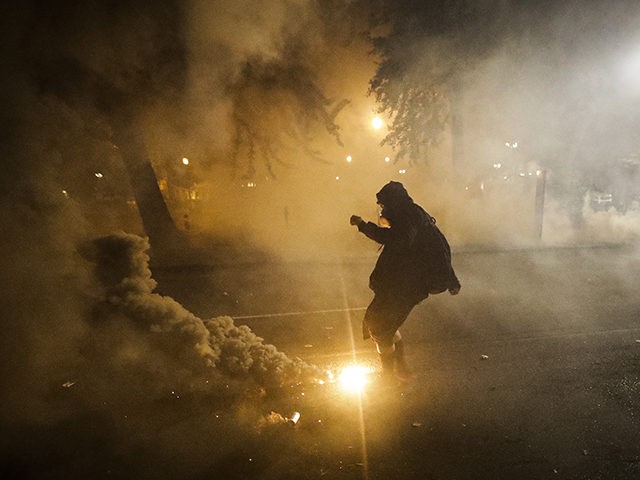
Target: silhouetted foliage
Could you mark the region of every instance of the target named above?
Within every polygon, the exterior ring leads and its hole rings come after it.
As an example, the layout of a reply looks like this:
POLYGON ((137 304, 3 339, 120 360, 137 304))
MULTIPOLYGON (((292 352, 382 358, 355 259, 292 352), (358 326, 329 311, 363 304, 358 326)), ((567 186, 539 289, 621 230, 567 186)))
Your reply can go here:
POLYGON ((376 72, 370 83, 370 93, 376 100, 380 112, 389 115, 392 120, 388 135, 383 139, 383 143, 392 146, 396 152, 396 161, 407 156, 411 162, 428 162, 429 148, 441 142, 444 130, 452 120, 452 108, 461 85, 459 76, 473 61, 488 51, 502 34, 505 16, 504 0, 469 1, 464 0, 425 2, 411 0, 387 1, 374 27, 384 27, 388 33, 372 38, 373 50, 381 59, 376 72))
POLYGON ((302 52, 289 51, 277 58, 268 60, 258 57, 249 58, 243 66, 239 79, 231 86, 230 91, 233 104, 233 125, 234 129, 232 158, 235 166, 247 178, 252 178, 256 171, 256 161, 262 161, 271 177, 275 177, 274 164, 292 168, 292 163, 286 160, 297 149, 301 149, 305 156, 317 161, 324 161, 321 152, 313 147, 313 136, 321 129, 333 137, 338 144, 342 145, 336 118, 341 109, 350 102, 344 99, 334 103, 326 97, 315 79, 311 67, 304 62, 302 52))

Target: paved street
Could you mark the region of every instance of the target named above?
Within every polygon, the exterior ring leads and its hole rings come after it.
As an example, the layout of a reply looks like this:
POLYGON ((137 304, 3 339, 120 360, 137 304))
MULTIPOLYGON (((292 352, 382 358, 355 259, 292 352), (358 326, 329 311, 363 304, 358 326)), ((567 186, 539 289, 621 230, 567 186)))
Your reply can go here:
MULTIPOLYGON (((588 248, 458 252, 453 261, 464 288, 459 296, 437 295, 422 303, 412 313, 403 330, 416 379, 410 387, 386 389, 370 384, 362 396, 345 397, 331 389, 312 389, 280 399, 277 407, 301 412, 296 430, 274 435, 273 444, 279 445, 279 459, 267 454, 238 469, 238 479, 253 475, 257 478, 416 478, 453 479, 499 478, 640 479, 640 297, 640 257, 629 247, 588 248)), ((364 307, 371 297, 365 285, 375 257, 311 264, 249 265, 221 272, 202 269, 196 272, 173 270, 154 273, 162 293, 170 294, 203 318, 226 313, 239 317, 269 315, 262 318, 237 318, 284 352, 329 369, 353 360, 377 365, 372 344, 361 340, 359 329, 364 307)))

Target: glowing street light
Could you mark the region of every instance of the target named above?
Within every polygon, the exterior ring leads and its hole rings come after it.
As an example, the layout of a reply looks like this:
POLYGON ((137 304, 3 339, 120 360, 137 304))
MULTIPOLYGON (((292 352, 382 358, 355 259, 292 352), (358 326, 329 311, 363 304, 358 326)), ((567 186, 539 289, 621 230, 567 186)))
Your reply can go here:
POLYGON ((349 163, 351 163, 353 159, 351 155, 349 155, 346 157, 346 161, 349 163))
POLYGON ((189 165, 189 159, 185 157, 182 158, 182 163, 185 165, 189 165))
POLYGON ((376 130, 378 130, 382 128, 384 124, 383 120, 378 116, 375 116, 372 120, 372 127, 376 130))

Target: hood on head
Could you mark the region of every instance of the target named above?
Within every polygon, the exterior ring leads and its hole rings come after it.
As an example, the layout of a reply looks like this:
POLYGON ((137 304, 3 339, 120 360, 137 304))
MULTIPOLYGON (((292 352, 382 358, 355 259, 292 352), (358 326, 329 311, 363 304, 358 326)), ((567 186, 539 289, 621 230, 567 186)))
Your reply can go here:
POLYGON ((390 181, 376 194, 377 202, 387 207, 392 207, 407 204, 412 204, 413 200, 409 195, 402 183, 394 181, 390 181))

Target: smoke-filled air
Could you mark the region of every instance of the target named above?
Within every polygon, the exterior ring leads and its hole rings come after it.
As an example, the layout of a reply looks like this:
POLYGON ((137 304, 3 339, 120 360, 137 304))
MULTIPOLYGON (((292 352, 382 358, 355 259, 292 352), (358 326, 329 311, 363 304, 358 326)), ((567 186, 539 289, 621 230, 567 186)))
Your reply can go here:
MULTIPOLYGON (((499 317, 498 309, 527 303, 549 272, 568 268, 537 253, 582 248, 575 265, 591 261, 593 249, 634 247, 640 233, 640 34, 640 5, 633 1, 598 2, 317 0, 27 1, 2 6, 2 172, 0 188, 2 306, 0 424, 0 477, 14 478, 410 478, 374 465, 366 457, 364 414, 339 394, 339 367, 356 356, 375 366, 378 352, 362 340, 361 317, 372 296, 367 282, 380 248, 348 223, 352 214, 377 223, 380 212, 375 193, 391 180, 401 182, 414 200, 432 216, 449 241, 462 290, 458 297, 433 296, 415 309, 407 325, 422 314, 435 319, 416 338, 477 338, 471 312, 493 320, 501 332, 536 331, 571 317, 571 325, 604 325, 604 320, 590 321, 576 284, 554 308, 544 319, 499 317), (487 252, 519 252, 519 271, 477 267, 491 261, 487 252), (509 293, 486 287, 486 274, 509 293), (342 424, 362 429, 351 437, 340 430, 342 424)), ((615 262, 601 267, 600 275, 613 275, 622 299, 636 287, 615 262)), ((383 439, 372 434, 369 453, 385 452, 383 439)), ((377 418, 393 426, 395 406, 377 418)), ((412 419, 413 433, 427 423, 412 419)), ((410 452, 408 439, 394 451, 410 452)))

